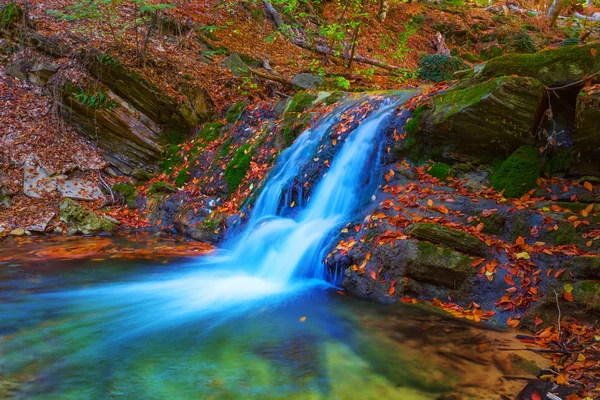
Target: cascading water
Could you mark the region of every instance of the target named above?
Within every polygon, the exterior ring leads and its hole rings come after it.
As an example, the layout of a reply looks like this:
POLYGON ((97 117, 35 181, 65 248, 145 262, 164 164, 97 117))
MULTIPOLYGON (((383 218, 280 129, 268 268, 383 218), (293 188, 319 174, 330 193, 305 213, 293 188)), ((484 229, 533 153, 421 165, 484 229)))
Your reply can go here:
MULTIPOLYGON (((252 302, 272 296, 292 293, 307 286, 324 285, 325 269, 319 257, 336 229, 356 216, 365 199, 371 197, 376 187, 374 176, 377 172, 382 142, 382 123, 395 112, 396 107, 414 95, 415 91, 408 91, 372 101, 376 108, 349 133, 334 158, 329 168, 314 188, 304 207, 298 206, 294 216, 285 216, 281 202, 304 167, 312 162, 324 137, 331 132, 343 112, 364 105, 365 99, 355 99, 342 105, 301 134, 291 147, 283 152, 256 202, 250 218, 243 231, 230 241, 227 249, 181 268, 180 272, 134 282, 110 284, 69 291, 42 293, 29 300, 37 305, 27 311, 45 313, 46 309, 37 309, 41 297, 46 308, 76 305, 77 313, 86 312, 104 324, 112 324, 119 336, 130 335, 152 327, 163 327, 202 317, 215 316, 226 308, 228 316, 254 306, 252 302)), ((15 309, 0 309, 0 316, 16 313, 15 309)))

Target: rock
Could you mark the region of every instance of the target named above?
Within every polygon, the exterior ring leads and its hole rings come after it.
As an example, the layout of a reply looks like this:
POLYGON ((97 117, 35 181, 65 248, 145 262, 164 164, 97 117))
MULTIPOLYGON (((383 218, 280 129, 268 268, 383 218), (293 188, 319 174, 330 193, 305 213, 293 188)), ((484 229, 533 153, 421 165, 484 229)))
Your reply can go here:
POLYGON ((594 281, 582 281, 574 285, 573 293, 574 301, 580 304, 584 307, 588 309, 596 312, 600 312, 600 282, 594 281))
POLYGON ((576 125, 573 137, 573 147, 575 151, 580 153, 579 162, 576 169, 582 174, 587 174, 600 176, 600 89, 597 89, 589 91, 584 88, 579 94, 577 98, 576 113, 576 125))
POLYGON ((58 191, 65 197, 77 200, 93 201, 94 200, 105 199, 100 188, 95 183, 79 178, 75 178, 58 183, 58 191))
POLYGON ((528 77, 535 78, 543 84, 549 86, 563 85, 580 80, 600 70, 600 43, 596 42, 585 46, 568 46, 557 49, 548 50, 533 54, 511 54, 495 58, 487 62, 484 68, 472 78, 472 82, 465 82, 469 85, 474 82, 483 82, 495 77, 517 75, 521 77, 528 77))
POLYGON ((80 233, 85 234, 96 234, 106 232, 111 232, 115 230, 115 225, 105 218, 99 216, 93 212, 84 208, 73 200, 69 199, 64 199, 60 204, 60 220, 67 224, 67 231, 69 235, 80 233))
POLYGON ((226 66, 230 69, 233 75, 242 77, 250 75, 249 67, 242 59, 238 53, 233 53, 223 61, 226 66))
POLYGON ((36 223, 28 226, 26 230, 34 232, 45 232, 46 228, 48 224, 52 219, 55 215, 55 214, 56 213, 52 212, 46 216, 42 216, 40 220, 36 223))
POLYGON ((15 229, 11 230, 9 234, 12 236, 24 236, 26 233, 25 229, 21 228, 17 228, 15 229))
POLYGON ((463 89, 453 90, 435 96, 424 105, 418 107, 413 114, 413 119, 406 124, 407 142, 414 144, 408 151, 420 153, 416 156, 435 155, 460 161, 491 161, 499 156, 505 157, 523 144, 534 144, 533 131, 536 125, 536 114, 545 94, 545 88, 541 83, 531 78, 504 77, 463 89))
POLYGON ((64 116, 71 124, 78 133, 89 138, 95 142, 97 146, 104 150, 104 157, 115 167, 125 174, 130 174, 135 168, 153 171, 158 170, 158 165, 164 149, 160 143, 162 133, 153 123, 143 124, 144 116, 135 117, 128 108, 119 103, 122 99, 107 93, 107 98, 115 98, 114 103, 99 104, 96 108, 82 102, 76 97, 79 93, 77 88, 69 88, 63 91, 63 106, 61 110, 64 116))
POLYGON ((444 226, 431 223, 418 223, 413 225, 406 231, 414 237, 434 243, 444 245, 453 249, 464 253, 483 257, 487 255, 488 246, 476 237, 461 231, 449 228, 444 226))
POLYGON ((6 227, 2 226, 0 226, 0 238, 2 237, 6 237, 7 235, 7 231, 6 227))
POLYGON ((560 269, 566 269, 571 271, 576 278, 581 279, 600 279, 600 257, 596 256, 577 256, 572 258, 568 259, 561 263, 560 269))
POLYGON ((467 256, 447 248, 441 247, 425 242, 419 242, 416 246, 416 253, 411 256, 406 265, 405 274, 416 280, 442 286, 453 289, 459 288, 466 279, 476 274, 476 269, 471 266, 471 260, 467 256))
POLYGON ((42 86, 46 84, 50 78, 59 70, 59 65, 48 62, 41 61, 35 64, 28 70, 28 79, 31 83, 42 86))
POLYGON ((295 75, 292 79, 292 83, 297 86, 304 89, 318 89, 324 82, 324 78, 320 75, 308 73, 302 73, 295 75))
POLYGON ((510 197, 519 198, 529 191, 537 186, 537 179, 539 178, 542 168, 538 156, 538 150, 531 146, 521 146, 508 158, 502 164, 499 169, 492 174, 490 178, 490 183, 498 192, 503 191, 506 197, 510 197))
POLYGON ((54 231, 52 232, 59 234, 63 233, 63 228, 59 226, 58 226, 52 230, 54 231))
POLYGON ((40 198, 44 194, 53 192, 57 190, 58 184, 56 179, 50 177, 50 175, 44 168, 37 166, 25 166, 24 171, 23 191, 25 195, 34 198, 40 198))

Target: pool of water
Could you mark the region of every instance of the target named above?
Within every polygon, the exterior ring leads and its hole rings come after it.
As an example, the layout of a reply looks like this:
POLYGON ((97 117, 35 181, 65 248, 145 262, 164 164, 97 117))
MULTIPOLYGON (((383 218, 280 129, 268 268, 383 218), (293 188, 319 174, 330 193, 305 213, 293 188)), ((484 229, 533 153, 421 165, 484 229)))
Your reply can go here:
POLYGON ((381 305, 352 298, 321 282, 301 281, 284 289, 258 288, 256 297, 247 285, 261 284, 250 279, 228 281, 226 277, 215 277, 195 258, 161 257, 161 253, 142 257, 112 258, 116 244, 105 258, 95 250, 90 258, 79 255, 76 259, 31 257, 31 247, 16 247, 0 263, 0 398, 35 399, 453 399, 457 398, 492 399, 515 395, 535 370, 531 360, 516 353, 515 335, 454 318, 429 306, 407 304, 381 305), (195 304, 209 292, 216 296, 208 306, 195 304))

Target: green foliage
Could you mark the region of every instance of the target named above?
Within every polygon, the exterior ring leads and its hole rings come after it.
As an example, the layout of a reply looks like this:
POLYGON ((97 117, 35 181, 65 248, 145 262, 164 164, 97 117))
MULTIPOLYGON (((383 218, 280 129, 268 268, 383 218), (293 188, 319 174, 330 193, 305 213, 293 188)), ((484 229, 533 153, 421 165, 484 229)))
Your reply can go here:
POLYGON ((302 91, 297 93, 290 99, 288 104, 286 108, 286 112, 297 112, 299 113, 304 111, 311 106, 314 101, 316 100, 317 96, 305 91, 302 91))
POLYGON ((529 53, 527 54, 536 53, 538 49, 535 43, 530 35, 526 30, 522 29, 513 37, 510 44, 513 49, 518 53, 529 53))
POLYGON ((537 149, 531 146, 520 146, 509 158, 504 161, 499 169, 491 175, 490 180, 491 185, 498 191, 504 190, 504 196, 517 198, 522 196, 530 190, 536 187, 536 183, 541 171, 541 167, 537 149))
POLYGON ((170 175, 173 171, 175 167, 181 165, 184 161, 184 157, 180 154, 182 147, 182 145, 173 144, 169 144, 163 157, 161 165, 161 170, 166 173, 170 175))
POLYGON ((180 170, 175 179, 175 182, 176 186, 181 187, 188 181, 190 177, 189 171, 187 168, 183 168, 185 169, 180 170))
POLYGON ((350 81, 345 78, 341 76, 337 76, 335 77, 337 85, 341 88, 345 90, 348 90, 350 87, 350 81))
POLYGON ((241 183, 245 176, 250 165, 254 150, 250 144, 246 143, 239 148, 230 162, 227 164, 225 172, 225 179, 229 187, 229 193, 234 193, 241 183))
POLYGON ((118 67, 122 65, 121 62, 111 56, 112 55, 106 54, 101 54, 97 56, 97 60, 102 64, 109 66, 118 67))
POLYGON ((463 60, 459 58, 441 54, 431 54, 433 55, 428 55, 422 58, 420 62, 420 75, 422 79, 429 80, 435 82, 439 82, 453 79, 453 73, 466 68, 466 66, 463 60))
POLYGON ((129 207, 133 207, 137 196, 138 192, 135 186, 129 183, 116 183, 112 188, 113 192, 122 195, 126 203, 129 207))
POLYGON ((106 97, 104 93, 98 91, 94 92, 88 92, 81 89, 80 88, 80 92, 74 94, 75 99, 82 104, 88 107, 93 108, 101 108, 109 110, 115 109, 119 105, 107 97, 106 97))
POLYGON ((492 45, 486 48, 485 48, 480 51, 480 55, 483 60, 489 60, 498 57, 502 56, 504 53, 504 49, 501 47, 497 45, 492 45))
POLYGON ((561 42, 560 47, 563 47, 577 45, 581 44, 581 43, 578 37, 570 37, 561 42))
POLYGON ((0 11, 0 28, 4 28, 8 27, 12 24, 16 24, 22 21, 24 16, 24 12, 20 6, 14 3, 10 3, 3 7, 0 11))

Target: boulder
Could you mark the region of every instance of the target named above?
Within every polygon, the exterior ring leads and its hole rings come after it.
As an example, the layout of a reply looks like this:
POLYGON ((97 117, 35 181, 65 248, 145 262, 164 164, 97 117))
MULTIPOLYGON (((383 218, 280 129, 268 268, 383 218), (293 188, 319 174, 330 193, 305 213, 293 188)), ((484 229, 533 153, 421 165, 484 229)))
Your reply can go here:
POLYGON ((249 76, 250 74, 249 66, 247 65, 238 53, 233 53, 223 61, 226 67, 230 69, 233 75, 242 77, 245 76, 249 76))
POLYGON ((432 223, 418 223, 411 226, 407 232, 417 239, 425 240, 434 243, 444 245, 453 249, 464 253, 484 257, 487 253, 488 246, 478 238, 467 233, 440 225, 432 223))
POLYGON ((111 232, 115 230, 115 225, 107 219, 100 216, 91 211, 86 209, 71 199, 64 199, 60 204, 60 220, 67 224, 67 233, 71 235, 79 233, 86 234, 95 234, 107 232, 111 232))
POLYGON ((318 89, 324 82, 324 78, 320 75, 308 73, 301 73, 296 75, 292 78, 292 82, 294 85, 304 89, 318 89))
POLYGON ((573 137, 573 148, 580 153, 579 163, 576 167, 579 173, 600 176, 600 87, 589 90, 585 88, 581 90, 577 98, 576 113, 576 125, 573 137))
POLYGON ((556 49, 548 50, 533 54, 511 54, 495 58, 487 62, 484 68, 472 78, 468 84, 475 82, 483 82, 496 77, 517 75, 521 77, 530 77, 536 79, 546 86, 558 86, 580 80, 600 70, 600 41, 584 46, 567 46, 556 49))
POLYGON ((413 114, 413 120, 406 124, 407 140, 414 147, 409 151, 417 153, 421 156, 434 156, 461 161, 488 162, 498 157, 506 157, 522 145, 534 143, 534 131, 537 121, 538 110, 545 94, 544 86, 538 81, 532 78, 510 77, 504 77, 463 89, 457 89, 436 95, 423 105, 418 107, 413 114))
POLYGON ((58 186, 57 180, 52 178, 48 172, 44 168, 37 166, 26 166, 23 170, 24 175, 23 184, 23 191, 25 195, 34 198, 39 198, 48 193, 56 191, 58 186))

